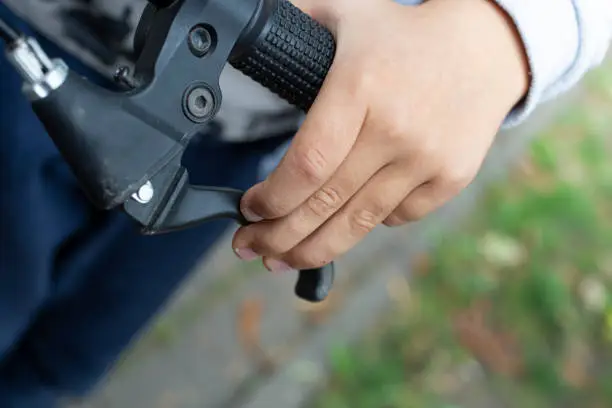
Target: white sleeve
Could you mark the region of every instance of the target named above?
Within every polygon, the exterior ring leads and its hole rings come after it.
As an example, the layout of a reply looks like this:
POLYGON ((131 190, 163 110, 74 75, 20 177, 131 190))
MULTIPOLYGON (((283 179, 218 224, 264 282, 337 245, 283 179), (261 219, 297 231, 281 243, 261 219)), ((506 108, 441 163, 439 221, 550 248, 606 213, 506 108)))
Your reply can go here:
POLYGON ((512 18, 523 41, 530 66, 531 86, 525 100, 511 112, 504 124, 505 128, 517 125, 526 119, 540 103, 559 95, 577 84, 586 73, 603 62, 605 56, 612 40, 612 0, 494 0, 512 18))

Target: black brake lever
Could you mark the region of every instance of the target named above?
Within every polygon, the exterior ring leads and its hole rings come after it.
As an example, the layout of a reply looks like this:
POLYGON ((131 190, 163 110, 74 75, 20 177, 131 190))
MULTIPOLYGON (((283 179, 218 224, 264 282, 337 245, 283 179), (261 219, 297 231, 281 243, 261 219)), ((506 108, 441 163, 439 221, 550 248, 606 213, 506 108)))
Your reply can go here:
MULTIPOLYGON (((190 186, 187 170, 181 166, 182 156, 191 138, 202 130, 218 113, 222 99, 219 80, 223 68, 228 63, 302 110, 307 112, 317 95, 334 57, 335 41, 330 32, 286 0, 158 0, 144 9, 135 38, 135 50, 138 57, 133 75, 126 75, 126 70, 118 77, 128 89, 123 92, 115 92, 98 87, 70 71, 62 61, 49 59, 33 39, 22 39, 8 48, 8 58, 18 69, 26 81, 24 89, 36 113, 92 203, 102 209, 121 208, 140 224, 144 234, 166 233, 218 218, 230 218, 244 224, 238 205, 243 192, 221 188, 190 186)), ((333 283, 335 270, 332 264, 320 269, 300 272, 295 294, 306 300, 319 301, 325 299, 333 283)))
MULTIPOLYGON (((152 202, 144 202, 150 197, 152 201, 154 195, 153 184, 149 183, 144 186, 145 191, 139 193, 124 205, 124 210, 134 218, 144 221, 147 226, 142 231, 146 234, 157 234, 161 232, 169 232, 186 228, 205 222, 220 219, 233 219, 241 225, 250 224, 242 215, 240 209, 240 201, 243 195, 243 191, 227 188, 194 186, 189 184, 187 171, 182 166, 174 166, 178 173, 173 175, 176 184, 169 189, 168 201, 161 206, 165 211, 152 215, 155 218, 146 218, 150 213, 146 206, 152 202)), ((335 268, 333 262, 321 268, 304 270, 299 271, 298 278, 295 288, 295 294, 302 299, 312 302, 319 302, 326 299, 333 286, 335 275, 335 268)))

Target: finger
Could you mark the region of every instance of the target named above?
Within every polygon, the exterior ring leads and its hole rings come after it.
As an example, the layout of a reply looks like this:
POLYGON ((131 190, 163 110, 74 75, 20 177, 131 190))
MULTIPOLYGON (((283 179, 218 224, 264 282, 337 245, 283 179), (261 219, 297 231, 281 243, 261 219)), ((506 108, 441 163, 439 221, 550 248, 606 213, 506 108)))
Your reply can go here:
POLYGON ((274 258, 264 257, 264 263, 271 271, 279 266, 279 261, 296 269, 320 267, 330 262, 337 257, 343 254, 359 242, 388 216, 415 187, 421 184, 423 180, 410 174, 419 174, 404 164, 390 164, 380 171, 334 216, 321 227, 293 249, 282 256, 280 260, 274 258))
POLYGON ((440 180, 433 180, 423 184, 406 197, 402 203, 394 210, 390 216, 385 219, 384 224, 389 227, 396 227, 420 220, 441 207, 449 200, 459 193, 461 187, 456 187, 448 183, 445 183, 440 180))
POLYGON ((281 162, 265 181, 255 186, 246 193, 241 202, 241 210, 248 220, 254 222, 264 219, 275 219, 286 215, 294 210, 319 189, 335 172, 350 152, 361 129, 366 112, 366 98, 360 96, 348 78, 346 67, 333 66, 315 102, 281 162))
POLYGON ((352 151, 329 181, 311 196, 297 209, 285 217, 262 223, 256 223, 242 228, 237 231, 234 237, 233 247, 239 252, 251 249, 260 255, 277 256, 289 251, 317 229, 329 218, 342 208, 392 157, 392 152, 383 145, 369 142, 372 138, 360 136, 352 151))

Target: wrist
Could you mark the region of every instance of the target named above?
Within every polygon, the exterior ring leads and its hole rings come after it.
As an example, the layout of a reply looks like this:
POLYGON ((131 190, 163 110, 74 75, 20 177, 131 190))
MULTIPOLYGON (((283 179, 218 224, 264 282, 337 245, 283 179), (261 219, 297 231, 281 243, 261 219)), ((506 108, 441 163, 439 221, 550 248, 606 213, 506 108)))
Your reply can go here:
POLYGON ((531 80, 529 60, 526 51, 525 45, 514 21, 508 13, 493 0, 473 0, 481 3, 485 7, 489 8, 496 17, 491 19, 490 23, 499 25, 500 30, 498 39, 503 50, 507 50, 508 64, 508 71, 514 82, 517 95, 516 104, 525 97, 529 89, 531 80), (507 48, 503 47, 505 43, 509 46, 507 48))
POLYGON ((449 30, 456 38, 456 44, 463 50, 465 60, 473 64, 481 78, 491 86, 491 91, 497 91, 509 105, 509 111, 524 98, 529 90, 531 80, 529 62, 523 41, 512 18, 493 0, 430 0, 423 5, 431 9, 443 19, 449 30))

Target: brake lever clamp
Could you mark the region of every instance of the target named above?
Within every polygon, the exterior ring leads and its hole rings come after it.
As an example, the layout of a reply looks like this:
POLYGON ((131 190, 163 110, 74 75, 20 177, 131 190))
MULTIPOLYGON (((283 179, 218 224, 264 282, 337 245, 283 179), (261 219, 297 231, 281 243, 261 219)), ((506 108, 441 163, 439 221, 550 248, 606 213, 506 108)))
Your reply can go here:
MULTIPOLYGON (((123 69, 117 77, 127 88, 124 92, 115 92, 98 87, 72 72, 68 73, 62 84, 44 97, 30 96, 33 109, 76 176, 83 190, 95 206, 107 210, 120 207, 142 226, 142 233, 151 235, 171 232, 220 218, 233 219, 244 226, 246 222, 238 209, 243 191, 190 185, 188 172, 180 162, 189 143, 217 114, 222 102, 219 80, 224 67, 229 62, 249 76, 304 110, 308 109, 315 97, 333 58, 334 44, 330 33, 285 0, 160 0, 148 5, 143 14, 135 38, 135 49, 138 56, 133 75, 128 76, 123 69), (95 125, 102 117, 106 126, 95 125)), ((330 264, 317 270, 300 271, 295 291, 298 296, 308 301, 317 302, 326 299, 334 280, 334 266, 330 264)))

